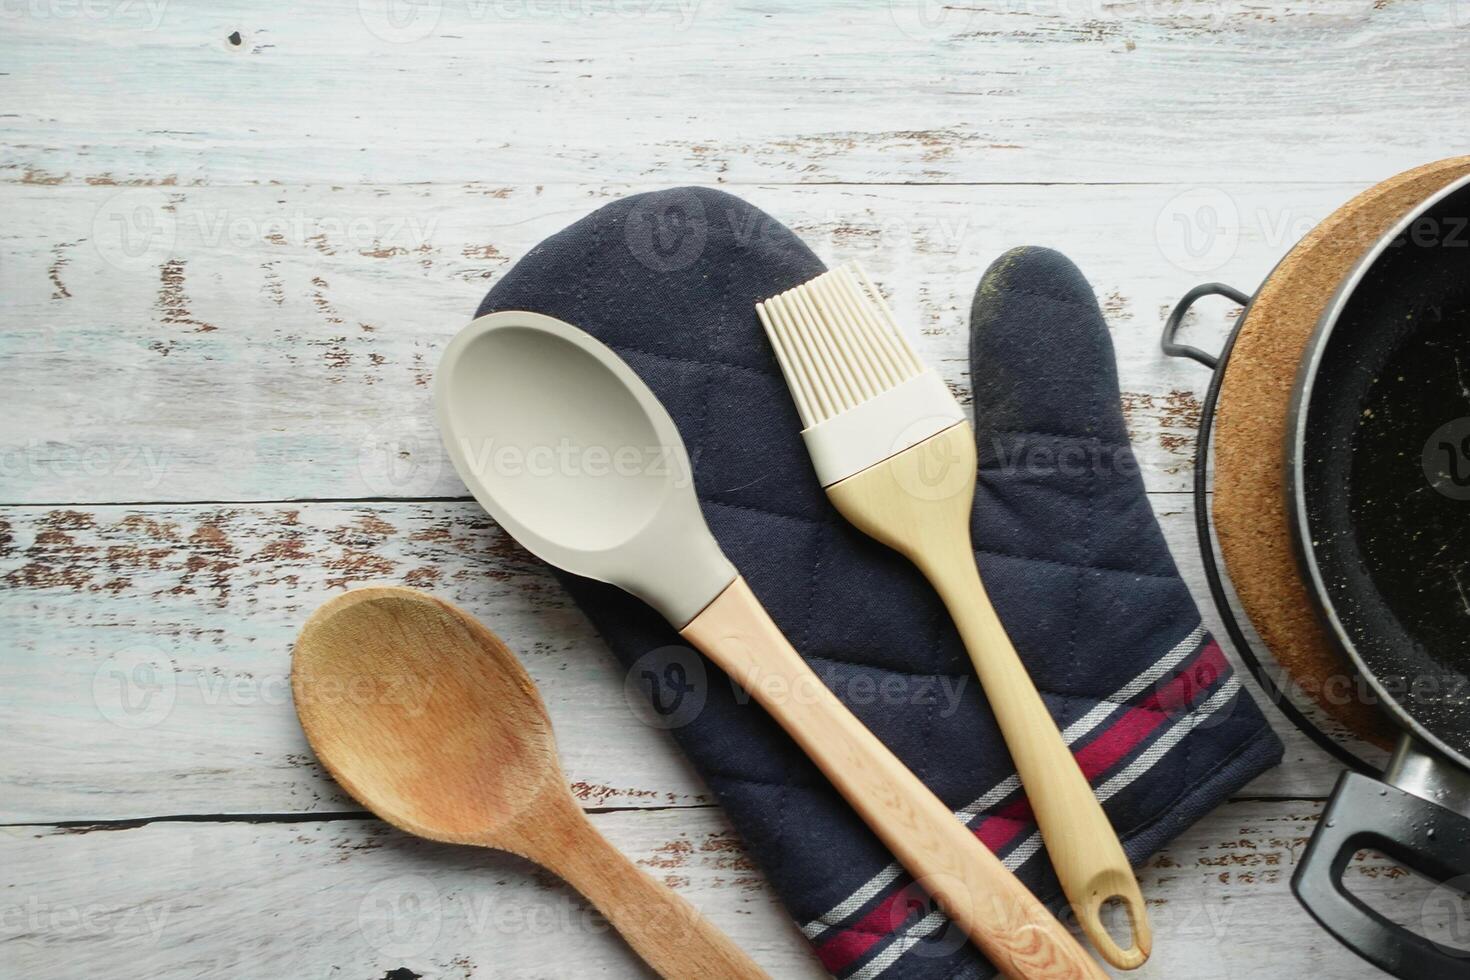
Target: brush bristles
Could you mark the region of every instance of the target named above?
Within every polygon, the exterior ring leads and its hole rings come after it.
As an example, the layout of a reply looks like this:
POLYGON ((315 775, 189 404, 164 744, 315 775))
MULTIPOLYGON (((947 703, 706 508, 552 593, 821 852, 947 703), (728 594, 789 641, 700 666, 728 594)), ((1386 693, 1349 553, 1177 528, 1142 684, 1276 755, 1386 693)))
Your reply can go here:
POLYGON ((846 412, 923 371, 924 366, 900 330, 886 302, 862 270, 856 264, 836 269, 756 305, 757 313, 774 348, 805 429, 846 412))

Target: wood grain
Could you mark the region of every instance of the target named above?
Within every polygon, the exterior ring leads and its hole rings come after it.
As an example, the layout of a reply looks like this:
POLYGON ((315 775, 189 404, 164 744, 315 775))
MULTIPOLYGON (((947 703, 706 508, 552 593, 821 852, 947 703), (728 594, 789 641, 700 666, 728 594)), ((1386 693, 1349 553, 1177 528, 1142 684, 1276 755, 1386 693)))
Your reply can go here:
MULTIPOLYGON (((228 976, 248 980, 345 976, 399 980, 412 974, 436 980, 652 977, 601 914, 556 876, 510 854, 420 841, 373 819, 296 822, 154 823, 131 829, 13 828, 0 833, 0 861, 13 878, 0 905, 0 965, 7 976, 228 976)), ((590 814, 591 825, 643 871, 700 909, 774 977, 814 979, 823 975, 812 953, 717 808, 590 814)))
POLYGON ((766 974, 689 903, 636 867, 593 828, 564 782, 550 721, 535 686, 505 642, 462 611, 417 589, 379 588, 354 589, 323 604, 306 623, 293 651, 291 681, 297 713, 314 751, 340 785, 374 813, 408 833, 438 842, 492 848, 520 855, 557 874, 596 906, 646 963, 667 980, 769 980, 766 974))
MULTIPOLYGON (((330 976, 379 977, 401 967, 437 980, 554 980, 569 975, 617 979, 642 975, 632 954, 573 891, 516 857, 420 842, 376 821, 308 821, 300 823, 155 823, 129 829, 13 828, 0 834, 0 862, 12 881, 0 906, 0 960, 9 975, 116 976, 118 962, 133 964, 126 976, 191 976, 216 973, 246 980, 330 976)), ((1218 980, 1279 975, 1284 963, 1325 980, 1362 980, 1372 972, 1313 924, 1286 887, 1321 808, 1319 800, 1230 802, 1199 822, 1139 869, 1156 932, 1156 952, 1132 978, 1218 980)), ((774 976, 795 979, 825 976, 717 808, 592 813, 591 823, 621 851, 690 899, 774 976)), ((1408 923, 1435 909, 1419 880, 1375 854, 1353 860, 1346 878, 1356 893, 1408 923)))
POLYGON ((1470 83, 1459 73, 1422 70, 1461 59, 1468 14, 1455 0, 1404 3, 1355 0, 1279 3, 1031 0, 990 5, 846 0, 782 7, 714 0, 555 3, 434 0, 399 7, 379 0, 336 0, 289 11, 234 1, 201 8, 160 2, 89 6, 101 14, 6 17, 7 103, 0 160, 11 180, 179 184, 492 182, 524 185, 649 179, 662 183, 1000 182, 1302 180, 1329 174, 1366 182, 1435 157, 1468 137, 1445 124, 1445 107, 1466 104, 1470 83), (59 64, 87 64, 85 73, 55 72, 59 64))
MULTIPOLYGON (((1169 541, 1196 596, 1203 597, 1185 498, 1204 371, 1157 355, 1158 322, 1185 288, 1211 278, 1251 289, 1311 225, 1367 185, 1413 165, 1467 151, 1466 5, 1460 0, 1334 0, 1272 4, 1098 1, 967 5, 839 0, 789 7, 722 0, 554 4, 430 0, 389 10, 384 0, 199 5, 39 1, 0 10, 0 357, 8 368, 0 439, 0 821, 27 823, 201 815, 207 823, 8 828, 0 837, 0 974, 33 977, 88 975, 294 977, 630 976, 639 964, 567 890, 509 857, 468 863, 371 823, 316 817, 354 807, 313 762, 292 714, 285 674, 291 641, 311 608, 352 584, 415 584, 460 604, 507 636, 546 695, 574 793, 614 844, 666 875, 775 976, 818 976, 810 954, 665 733, 643 726, 623 699, 623 672, 549 578, 463 501, 453 478, 430 425, 427 386, 438 352, 498 275, 538 240, 617 195, 689 182, 729 186, 797 230, 825 258, 859 258, 914 317, 921 353, 964 399, 970 389, 965 333, 970 294, 988 262, 1013 244, 1055 245, 1091 276, 1114 333, 1130 431, 1169 541), (431 938, 381 910, 413 905, 427 881, 442 913, 431 938), (169 917, 154 941, 136 923, 162 908, 169 917), (219 813, 269 815, 269 823, 215 822, 219 813)), ((1159 944, 1143 975, 1229 980, 1256 973, 1359 978, 1365 969, 1309 922, 1286 891, 1289 866, 1336 769, 1301 737, 1286 729, 1287 762, 1245 790, 1274 800, 1232 802, 1196 825, 1143 873, 1159 944)), ((1412 917, 1426 907, 1390 868, 1368 860, 1356 880, 1412 917)), ((1217 304, 1190 322, 1188 340, 1210 349, 1231 315, 1217 304)))
MULTIPOLYGON (((0 213, 45 215, 44 220, 11 224, 0 240, 0 351, 12 367, 6 425, 0 427, 0 503, 96 503, 436 497, 464 495, 434 428, 429 385, 441 352, 499 274, 536 243, 615 196, 649 188, 650 184, 590 186, 154 187, 0 185, 0 213)), ((963 403, 969 401, 968 321, 971 296, 987 265, 1012 245, 1033 244, 1063 249, 1089 275, 1110 323, 1119 359, 1124 410, 1148 487, 1160 491, 1188 489, 1199 406, 1209 375, 1197 365, 1161 357, 1157 335, 1167 308, 1200 279, 1219 278, 1253 289, 1295 238, 1363 185, 1317 183, 1200 189, 1158 186, 1017 186, 749 187, 740 193, 792 228, 829 261, 858 258, 884 286, 925 362, 939 371, 963 403), (1197 263, 1186 249, 1193 221, 1220 210, 1219 232, 1192 231, 1199 244, 1217 242, 1197 263)), ((1213 348, 1229 326, 1227 305, 1203 306, 1186 329, 1190 341, 1213 348)))
MULTIPOLYGON (((8 639, 0 666, 0 737, 12 750, 0 757, 0 822, 126 819, 168 814, 326 812, 355 808, 316 764, 299 729, 289 697, 289 652, 302 623, 321 602, 349 587, 377 584, 413 585, 455 603, 494 629, 516 650, 547 701, 570 782, 585 807, 683 807, 708 802, 707 792, 666 732, 644 725, 625 696, 625 673, 548 573, 490 522, 474 502, 47 508, 0 508, 0 633, 8 639)), ((1286 728, 1287 761, 1249 786, 1249 795, 1326 796, 1336 777, 1335 767, 1303 737, 1286 728)), ((1212 627, 1219 633, 1192 551, 1191 513, 1184 498, 1155 497, 1167 538, 1212 627)))
POLYGON ((784 637, 742 577, 738 577, 679 633, 754 697, 805 752, 913 878, 1002 973, 1020 980, 1073 980, 1107 977, 1103 971, 1016 876, 829 690, 784 637))

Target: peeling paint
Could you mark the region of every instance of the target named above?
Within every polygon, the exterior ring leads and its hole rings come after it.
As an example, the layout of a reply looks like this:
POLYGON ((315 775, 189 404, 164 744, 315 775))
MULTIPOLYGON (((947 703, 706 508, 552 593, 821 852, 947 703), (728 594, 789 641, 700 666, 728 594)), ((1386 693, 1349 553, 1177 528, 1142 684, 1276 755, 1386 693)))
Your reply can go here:
POLYGON ((160 266, 160 282, 155 307, 163 324, 193 327, 196 334, 217 331, 217 326, 194 317, 189 308, 190 300, 185 290, 185 274, 188 261, 171 257, 160 266))

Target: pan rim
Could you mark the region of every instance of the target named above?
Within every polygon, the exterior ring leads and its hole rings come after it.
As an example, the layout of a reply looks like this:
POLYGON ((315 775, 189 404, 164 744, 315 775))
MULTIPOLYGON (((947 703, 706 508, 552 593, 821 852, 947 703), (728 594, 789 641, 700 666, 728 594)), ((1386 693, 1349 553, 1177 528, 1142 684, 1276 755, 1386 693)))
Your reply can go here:
POLYGON ((1414 716, 1384 684, 1363 657, 1338 614, 1321 571, 1310 528, 1305 487, 1305 448, 1307 420, 1320 364, 1338 323, 1361 283, 1395 241, 1416 222, 1445 199, 1470 187, 1470 174, 1450 182, 1410 210, 1363 255, 1339 285, 1319 319, 1301 363, 1288 414, 1285 483, 1295 556, 1302 574, 1310 584, 1317 611, 1327 625, 1330 639, 1347 657, 1397 724, 1403 729, 1464 768, 1470 769, 1470 756, 1446 743, 1434 730, 1414 716))

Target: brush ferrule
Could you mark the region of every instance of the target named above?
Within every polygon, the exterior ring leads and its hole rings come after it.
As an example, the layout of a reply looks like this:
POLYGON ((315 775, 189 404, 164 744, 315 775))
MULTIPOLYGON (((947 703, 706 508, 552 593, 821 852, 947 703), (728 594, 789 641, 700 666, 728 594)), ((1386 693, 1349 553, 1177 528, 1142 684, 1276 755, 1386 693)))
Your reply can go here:
POLYGON ((964 420, 965 416, 959 404, 941 378, 930 368, 843 412, 804 430, 802 434, 821 484, 826 487, 862 471, 964 420))

